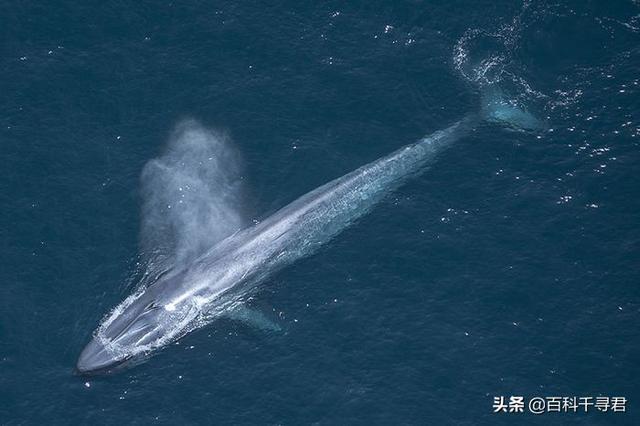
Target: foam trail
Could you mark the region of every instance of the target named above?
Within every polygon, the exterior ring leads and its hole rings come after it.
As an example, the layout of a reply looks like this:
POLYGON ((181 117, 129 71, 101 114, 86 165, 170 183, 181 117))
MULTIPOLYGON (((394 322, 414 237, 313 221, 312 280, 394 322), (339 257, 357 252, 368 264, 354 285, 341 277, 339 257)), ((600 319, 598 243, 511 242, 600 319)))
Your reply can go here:
POLYGON ((227 137, 204 127, 194 120, 186 120, 177 125, 170 138, 163 154, 147 163, 142 172, 141 183, 143 203, 142 210, 141 242, 143 254, 154 269, 183 265, 196 258, 207 249, 246 225, 240 210, 243 203, 243 178, 240 158, 227 137))
POLYGON ((525 1, 519 13, 510 21, 493 30, 481 28, 469 28, 454 46, 452 59, 455 67, 461 76, 475 88, 479 89, 485 111, 485 117, 513 125, 522 129, 540 129, 545 125, 536 119, 531 111, 540 110, 542 106, 535 107, 539 102, 547 98, 545 94, 533 88, 526 78, 527 68, 517 60, 523 32, 530 25, 534 15, 529 1, 525 1))

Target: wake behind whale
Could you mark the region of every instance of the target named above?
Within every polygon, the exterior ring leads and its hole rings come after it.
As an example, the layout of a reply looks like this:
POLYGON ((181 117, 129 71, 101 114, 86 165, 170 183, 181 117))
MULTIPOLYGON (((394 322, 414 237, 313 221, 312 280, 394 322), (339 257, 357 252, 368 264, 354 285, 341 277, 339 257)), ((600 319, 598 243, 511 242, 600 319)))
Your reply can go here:
POLYGON ((261 222, 247 227, 242 215, 242 177, 239 158, 226 139, 190 121, 179 126, 163 156, 148 163, 143 172, 143 207, 142 244, 149 270, 141 286, 105 317, 78 360, 77 368, 80 373, 107 371, 126 361, 143 359, 149 354, 225 313, 233 312, 245 296, 276 271, 313 252, 367 212, 384 197, 412 176, 425 170, 438 155, 455 141, 467 134, 482 120, 498 121, 519 128, 536 128, 539 124, 534 117, 504 99, 501 91, 495 88, 483 95, 483 108, 448 127, 334 180, 304 195, 261 222))

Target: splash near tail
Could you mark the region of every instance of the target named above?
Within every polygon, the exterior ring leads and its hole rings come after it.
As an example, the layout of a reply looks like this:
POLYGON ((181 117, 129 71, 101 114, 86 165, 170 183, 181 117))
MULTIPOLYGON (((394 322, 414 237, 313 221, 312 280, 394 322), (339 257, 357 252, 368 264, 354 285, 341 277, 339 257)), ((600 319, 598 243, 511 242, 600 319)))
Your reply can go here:
POLYGON ((503 22, 495 28, 469 28, 458 41, 453 50, 453 64, 464 80, 468 82, 475 90, 479 90, 481 97, 481 118, 487 121, 501 124, 516 130, 537 131, 546 128, 545 122, 531 112, 541 110, 540 103, 545 101, 549 96, 533 88, 527 79, 527 68, 518 59, 521 47, 521 39, 525 36, 529 27, 535 20, 530 1, 525 0, 519 13, 509 20, 503 22))

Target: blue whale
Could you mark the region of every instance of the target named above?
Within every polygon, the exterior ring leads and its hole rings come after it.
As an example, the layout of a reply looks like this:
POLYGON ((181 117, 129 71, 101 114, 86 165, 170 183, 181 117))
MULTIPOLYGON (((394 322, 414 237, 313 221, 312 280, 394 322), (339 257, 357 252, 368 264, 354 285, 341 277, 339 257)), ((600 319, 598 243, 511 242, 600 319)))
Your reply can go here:
POLYGON ((313 252, 366 213, 386 195, 411 177, 426 169, 443 150, 468 133, 482 120, 500 121, 519 128, 532 129, 538 128, 539 124, 533 116, 502 100, 500 91, 493 89, 484 97, 481 112, 469 115, 448 127, 327 183, 299 198, 259 223, 228 236, 189 264, 177 270, 170 270, 150 285, 139 289, 123 301, 104 319, 77 361, 77 370, 83 374, 111 371, 125 362, 142 359, 236 306, 244 295, 279 269, 313 252))

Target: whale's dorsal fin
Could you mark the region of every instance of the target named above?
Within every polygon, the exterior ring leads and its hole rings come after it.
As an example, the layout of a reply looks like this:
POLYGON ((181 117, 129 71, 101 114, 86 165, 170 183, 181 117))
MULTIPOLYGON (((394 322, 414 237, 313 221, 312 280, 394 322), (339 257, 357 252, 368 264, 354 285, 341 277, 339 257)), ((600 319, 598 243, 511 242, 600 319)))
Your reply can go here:
POLYGON ((141 250, 145 258, 161 259, 162 265, 183 264, 195 259, 223 239, 245 226, 247 222, 242 213, 244 185, 240 158, 227 137, 209 130, 192 119, 179 124, 170 137, 164 153, 146 164, 142 174, 142 207, 141 250))

